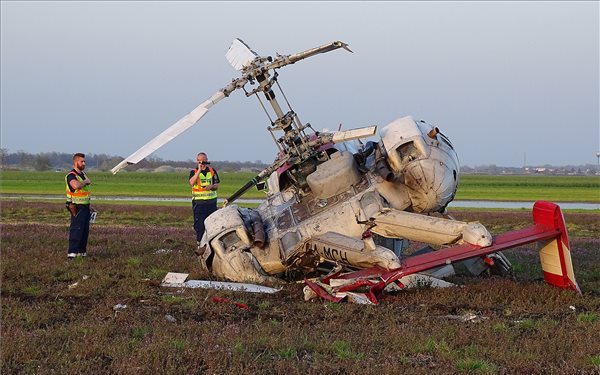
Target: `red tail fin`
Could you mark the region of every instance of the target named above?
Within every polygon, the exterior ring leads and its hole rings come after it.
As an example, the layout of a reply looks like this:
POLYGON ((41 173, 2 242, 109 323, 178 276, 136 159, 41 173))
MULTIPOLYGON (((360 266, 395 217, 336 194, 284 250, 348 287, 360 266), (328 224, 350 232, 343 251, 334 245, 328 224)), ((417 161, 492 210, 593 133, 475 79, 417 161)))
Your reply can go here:
POLYGON ((544 226, 555 229, 557 233, 556 237, 538 242, 539 246, 539 252, 544 278, 549 284, 564 288, 568 288, 580 291, 574 275, 570 251, 568 235, 562 213, 559 206, 553 203, 545 201, 538 201, 534 204, 533 211, 533 219, 535 224, 544 226))

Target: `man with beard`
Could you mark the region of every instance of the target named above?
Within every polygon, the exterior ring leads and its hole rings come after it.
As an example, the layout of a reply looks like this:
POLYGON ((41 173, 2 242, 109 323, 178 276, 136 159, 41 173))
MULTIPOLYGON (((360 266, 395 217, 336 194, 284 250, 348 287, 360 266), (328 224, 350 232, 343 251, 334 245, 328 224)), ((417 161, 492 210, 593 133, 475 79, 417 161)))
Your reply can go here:
POLYGON ((71 215, 70 227, 69 229, 68 258, 85 257, 89 232, 90 216, 91 216, 90 205, 90 190, 91 181, 84 172, 85 166, 85 155, 82 153, 76 153, 73 157, 73 169, 65 176, 67 201, 66 202, 67 208, 71 215))

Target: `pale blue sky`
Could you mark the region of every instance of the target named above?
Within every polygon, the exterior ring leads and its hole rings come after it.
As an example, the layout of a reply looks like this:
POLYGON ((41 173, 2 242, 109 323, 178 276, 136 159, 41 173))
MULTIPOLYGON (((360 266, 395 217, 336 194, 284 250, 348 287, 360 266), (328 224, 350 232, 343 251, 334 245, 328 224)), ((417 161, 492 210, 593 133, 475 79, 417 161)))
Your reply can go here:
MULTIPOLYGON (((528 165, 595 164, 600 141, 599 118, 599 2, 158 2, 41 2, 1 1, 1 146, 11 151, 104 153, 127 156, 238 76, 224 56, 233 38, 240 37, 260 55, 291 54, 339 39, 349 44, 354 54, 340 50, 317 56, 280 70, 279 81, 299 118, 319 129, 335 129, 341 122, 346 129, 375 124, 381 126, 407 114, 437 125, 455 144, 462 165, 484 165, 523 166, 525 153, 528 165)), ((273 161, 276 149, 266 129, 268 122, 255 98, 246 98, 240 90, 216 105, 200 122, 153 155, 167 159, 187 160, 203 149, 212 160, 273 161)))

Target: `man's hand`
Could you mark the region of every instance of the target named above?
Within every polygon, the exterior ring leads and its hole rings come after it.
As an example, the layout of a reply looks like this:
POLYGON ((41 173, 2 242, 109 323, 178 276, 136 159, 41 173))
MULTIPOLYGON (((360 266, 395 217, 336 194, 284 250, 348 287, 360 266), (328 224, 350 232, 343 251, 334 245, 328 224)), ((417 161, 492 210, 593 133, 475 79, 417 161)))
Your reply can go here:
POLYGON ((88 174, 83 173, 83 175, 85 178, 83 181, 84 186, 91 185, 91 182, 87 175, 88 174))
POLYGON ((68 210, 72 216, 76 216, 77 212, 77 210, 75 204, 71 203, 67 203, 66 206, 68 210))

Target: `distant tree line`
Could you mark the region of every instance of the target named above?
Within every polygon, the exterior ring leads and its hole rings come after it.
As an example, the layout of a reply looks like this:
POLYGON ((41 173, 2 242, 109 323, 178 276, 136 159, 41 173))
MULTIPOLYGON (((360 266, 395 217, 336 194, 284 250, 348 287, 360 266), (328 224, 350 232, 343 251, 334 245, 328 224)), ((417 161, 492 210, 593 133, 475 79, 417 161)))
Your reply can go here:
MULTIPOLYGON (((34 154, 28 153, 23 151, 11 152, 4 148, 0 148, 0 167, 3 169, 25 169, 41 171, 50 170, 67 170, 72 168, 72 154, 56 152, 45 152, 34 154)), ((163 166, 170 166, 176 168, 193 168, 197 164, 191 159, 180 161, 166 160, 156 157, 149 157, 134 165, 128 166, 126 169, 132 171, 142 169, 154 169, 163 166)), ((122 157, 113 155, 86 153, 86 165, 88 169, 95 169, 103 171, 108 171, 124 159, 122 157)), ((260 170, 264 169, 267 165, 258 160, 254 162, 247 161, 243 162, 235 161, 212 161, 213 164, 218 166, 220 171, 260 170)))
MULTIPOLYGON (((0 169, 23 169, 43 171, 48 170, 67 170, 72 168, 72 154, 53 152, 47 152, 35 154, 19 151, 12 153, 4 148, 0 148, 0 169)), ((600 175, 600 165, 585 164, 587 165, 572 165, 556 167, 548 165, 521 167, 506 167, 490 165, 472 167, 466 166, 461 166, 461 174, 478 174, 499 175, 512 174, 516 175, 529 174, 556 175, 600 175)), ((156 157, 149 157, 136 164, 128 166, 127 171, 144 170, 153 170, 160 167, 168 166, 174 168, 194 168, 196 164, 194 160, 190 159, 183 161, 166 160, 156 157)), ((229 172, 240 171, 262 171, 267 165, 258 160, 253 162, 247 161, 210 161, 221 171, 229 172)), ((97 154, 87 153, 86 158, 87 168, 108 171, 124 159, 122 157, 104 154, 97 154)))

